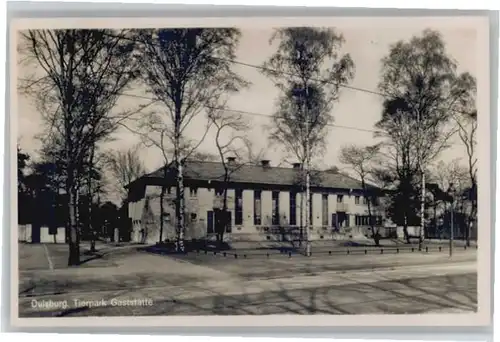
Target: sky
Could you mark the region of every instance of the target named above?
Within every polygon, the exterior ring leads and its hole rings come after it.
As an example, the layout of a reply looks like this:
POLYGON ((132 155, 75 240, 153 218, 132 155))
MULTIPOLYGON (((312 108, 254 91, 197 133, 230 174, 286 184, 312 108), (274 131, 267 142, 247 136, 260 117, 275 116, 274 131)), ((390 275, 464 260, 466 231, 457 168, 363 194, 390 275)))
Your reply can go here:
MULTIPOLYGON (((332 113, 336 127, 329 127, 326 153, 315 163, 320 167, 337 166, 343 168, 337 159, 342 146, 350 144, 368 145, 376 142, 373 137, 374 124, 380 119, 382 98, 378 95, 351 89, 343 88, 340 93, 339 100, 333 107, 332 113)), ((430 26, 403 26, 395 28, 388 25, 384 27, 334 28, 343 34, 345 41, 342 47, 342 53, 349 53, 355 64, 355 78, 347 85, 376 92, 381 69, 381 59, 388 54, 391 44, 401 40, 408 40, 415 35, 420 35, 425 28, 434 28, 430 26)), ((244 114, 252 126, 247 136, 254 144, 256 150, 265 149, 264 158, 270 160, 272 165, 277 165, 284 157, 281 147, 270 146, 264 126, 270 123, 268 117, 275 111, 275 103, 280 91, 258 69, 234 64, 233 70, 252 84, 230 98, 228 106, 230 109, 261 114, 257 115, 244 114)), ((440 32, 446 45, 447 52, 457 63, 459 72, 467 71, 476 76, 476 54, 472 52, 476 43, 476 31, 469 27, 459 28, 455 27, 447 30, 440 27, 440 32)), ((242 34, 236 54, 237 61, 254 65, 260 65, 276 51, 276 45, 271 45, 269 39, 274 31, 269 28, 260 29, 242 29, 242 34)), ((42 128, 41 116, 29 99, 19 94, 18 101, 18 135, 21 148, 34 154, 41 144, 34 137, 42 128)), ((133 97, 134 95, 149 96, 142 85, 137 85, 126 92, 132 96, 122 96, 114 110, 119 111, 130 110, 147 101, 133 97)), ((139 143, 139 138, 129 131, 123 129, 115 134, 114 141, 103 146, 104 149, 126 149, 139 143)), ((152 171, 161 166, 162 162, 161 152, 152 147, 144 150, 141 156, 148 170, 152 171)), ((452 139, 453 146, 442 154, 440 159, 446 161, 464 156, 465 149, 457 136, 452 139)), ((198 138, 204 130, 205 120, 201 115, 189 125, 188 134, 198 138)), ((211 130, 198 150, 209 153, 216 153, 213 131, 211 130)), ((25 77, 34 70, 19 70, 19 77, 25 77)))

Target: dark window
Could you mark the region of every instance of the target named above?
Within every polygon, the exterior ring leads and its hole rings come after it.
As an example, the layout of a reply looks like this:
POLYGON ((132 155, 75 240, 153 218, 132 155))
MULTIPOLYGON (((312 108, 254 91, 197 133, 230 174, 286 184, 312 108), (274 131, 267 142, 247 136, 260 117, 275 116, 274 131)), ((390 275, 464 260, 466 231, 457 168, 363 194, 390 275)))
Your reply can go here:
POLYGON ((343 201, 343 195, 337 195, 337 203, 342 203, 343 201))
POLYGON ((367 197, 363 197, 363 204, 366 205, 368 204, 368 200, 367 197))
POLYGON ((279 225, 280 218, 279 207, 279 192, 275 191, 273 191, 272 194, 272 225, 279 225))
POLYGON ((195 213, 191 213, 191 221, 196 221, 197 218, 197 214, 195 213))
POLYGON ((194 187, 191 187, 190 190, 190 195, 191 197, 195 197, 197 196, 197 192, 198 188, 194 187))
POLYGON ((360 196, 355 196, 355 204, 360 204, 360 196))
POLYGON ((224 192, 224 189, 220 188, 216 188, 215 191, 216 196, 222 196, 224 192))
POLYGON ((328 194, 323 194, 322 199, 322 225, 324 226, 328 226, 328 194))
POLYGON ((243 214, 242 210, 243 206, 242 197, 242 190, 237 189, 235 193, 235 225, 242 225, 243 218, 243 214))
POLYGON ((261 192, 260 190, 256 190, 255 192, 254 190, 254 225, 261 225, 261 192))
POLYGON ((338 218, 336 213, 333 213, 332 216, 332 227, 337 228, 338 226, 338 218))
POLYGON ((214 218, 214 212, 212 211, 207 211, 207 234, 211 234, 215 232, 214 225, 215 221, 214 218))
POLYGON ((290 196, 290 225, 296 225, 296 198, 297 194, 295 193, 291 193, 290 196))
POLYGON ((172 193, 172 188, 171 187, 167 187, 167 193, 170 194, 172 193))

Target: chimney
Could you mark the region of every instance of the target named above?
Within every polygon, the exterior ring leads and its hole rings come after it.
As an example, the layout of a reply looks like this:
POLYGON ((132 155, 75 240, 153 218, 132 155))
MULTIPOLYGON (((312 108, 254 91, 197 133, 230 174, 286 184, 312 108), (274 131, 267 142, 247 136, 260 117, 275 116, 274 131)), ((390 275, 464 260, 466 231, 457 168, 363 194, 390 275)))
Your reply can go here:
POLYGON ((296 169, 300 169, 301 167, 301 163, 300 163, 296 162, 298 163, 293 163, 293 168, 296 169))
POLYGON ((269 167, 270 165, 270 160, 261 160, 261 165, 264 167, 269 167))
POLYGON ((233 164, 235 162, 236 158, 234 157, 227 157, 227 160, 228 164, 233 164))

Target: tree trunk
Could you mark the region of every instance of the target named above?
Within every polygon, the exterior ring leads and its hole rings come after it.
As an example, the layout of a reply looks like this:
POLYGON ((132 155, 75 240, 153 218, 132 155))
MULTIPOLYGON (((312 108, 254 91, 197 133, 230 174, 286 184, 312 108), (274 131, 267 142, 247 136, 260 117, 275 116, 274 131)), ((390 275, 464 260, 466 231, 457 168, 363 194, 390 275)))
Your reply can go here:
MULTIPOLYGON (((77 218, 78 212, 78 205, 77 192, 72 186, 68 186, 67 189, 69 197, 68 205, 69 211, 68 229, 69 235, 69 249, 68 266, 76 266, 80 264, 80 258, 79 235, 78 222, 77 218)), ((71 184, 71 181, 67 182, 71 184)))
POLYGON ((408 232, 407 214, 405 211, 404 217, 403 228, 404 238, 407 244, 410 244, 410 238, 408 232))
POLYGON ((164 222, 164 213, 165 215, 164 208, 164 202, 166 190, 166 188, 163 184, 161 189, 160 196, 160 222, 159 239, 158 243, 160 244, 163 242, 164 222))
POLYGON ((470 247, 470 238, 472 227, 473 226, 475 221, 476 221, 477 209, 477 187, 475 179, 475 177, 471 176, 472 183, 470 201, 471 199, 471 212, 469 216, 468 223, 466 229, 466 243, 467 247, 470 247))
POLYGON ((180 159, 177 163, 177 207, 176 205, 177 218, 176 222, 177 224, 177 228, 176 251, 184 254, 185 251, 184 240, 184 214, 185 210, 184 205, 184 194, 183 173, 183 169, 182 162, 180 159))
POLYGON ((93 195, 92 190, 92 174, 94 155, 94 146, 92 146, 89 161, 88 185, 88 217, 87 219, 88 231, 90 234, 91 246, 90 250, 92 254, 96 252, 95 244, 96 246, 96 232, 92 223, 92 199, 93 195))
POLYGON ((372 239, 373 237, 376 246, 379 246, 380 242, 380 237, 378 231, 376 233, 375 229, 371 210, 371 200, 370 196, 368 196, 365 183, 364 177, 361 178, 361 179, 363 191, 366 199, 367 201, 368 214, 369 218, 369 223, 372 234, 372 239))
POLYGON ((224 236, 225 233, 229 224, 229 215, 227 214, 228 208, 227 199, 228 201, 228 196, 227 192, 228 192, 229 170, 225 169, 224 184, 223 195, 222 216, 222 223, 219 228, 219 231, 217 235, 217 239, 220 244, 222 244, 224 236))
POLYGON ((166 186, 163 182, 166 182, 168 173, 167 166, 166 164, 164 167, 164 173, 163 178, 161 191, 160 194, 160 222, 159 241, 157 241, 161 244, 163 242, 164 224, 165 207, 164 205, 166 190, 166 186))
POLYGON ((227 187, 222 191, 224 191, 223 196, 222 217, 222 222, 219 233, 217 238, 219 243, 222 244, 225 232, 228 226, 229 222, 229 218, 227 213, 228 209, 227 202, 227 187))
POLYGON ((423 243, 425 238, 425 199, 426 195, 425 188, 425 172, 426 171, 422 170, 421 175, 421 201, 420 218, 419 241, 419 249, 420 251, 423 247, 423 243))

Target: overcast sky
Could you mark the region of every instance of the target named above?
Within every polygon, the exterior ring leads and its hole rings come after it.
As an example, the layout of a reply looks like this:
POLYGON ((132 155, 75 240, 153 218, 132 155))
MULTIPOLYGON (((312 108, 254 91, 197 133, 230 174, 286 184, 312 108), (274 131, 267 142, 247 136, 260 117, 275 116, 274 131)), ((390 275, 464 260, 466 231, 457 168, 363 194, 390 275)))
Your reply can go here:
MULTIPOLYGON (((369 144, 374 142, 372 130, 375 123, 380 118, 382 98, 374 94, 343 88, 340 94, 339 102, 334 105, 332 114, 338 127, 331 127, 328 136, 328 150, 318 164, 324 167, 334 165, 341 166, 338 161, 339 148, 346 144, 369 144)), ((408 40, 414 35, 419 35, 428 26, 372 28, 362 27, 358 29, 337 27, 344 36, 345 40, 342 50, 349 53, 354 61, 356 70, 355 77, 349 85, 358 88, 376 91, 379 78, 382 58, 388 53, 390 45, 400 40, 408 40)), ((246 111, 266 115, 273 113, 278 91, 271 82, 256 69, 234 64, 234 71, 252 83, 251 87, 232 97, 229 103, 231 109, 246 111)), ((467 71, 476 76, 476 54, 470 52, 475 50, 476 40, 476 31, 471 28, 455 29, 447 30, 440 29, 448 52, 456 61, 460 71, 467 71)), ((272 33, 272 29, 244 29, 236 56, 237 61, 251 64, 260 65, 275 51, 276 46, 269 45, 269 39, 272 33)), ((19 96, 19 120, 18 124, 21 147, 31 153, 38 149, 40 143, 33 138, 42 128, 40 115, 29 99, 19 96)), ((249 136, 258 149, 262 148, 266 149, 266 158, 271 160, 272 165, 276 165, 284 157, 279 148, 270 147, 262 126, 270 122, 266 117, 254 115, 246 115, 252 126, 249 136)), ((138 143, 138 138, 125 130, 121 130, 115 137, 115 141, 104 147, 125 149, 138 143)), ((143 160, 150 171, 160 166, 162 162, 159 151, 151 147, 142 154, 143 160)), ((452 140, 457 144, 443 154, 442 159, 447 161, 462 156, 465 151, 457 137, 452 140)), ((120 99, 116 110, 124 110, 135 107, 142 101, 133 97, 125 96, 120 99)), ((201 113, 200 119, 192 122, 189 131, 194 137, 199 136, 205 122, 201 113)), ((216 153, 213 134, 209 134, 199 151, 216 153)), ((137 95, 147 95, 142 87, 138 86, 126 92, 137 95)), ((19 77, 27 76, 29 70, 19 70, 19 77)))

